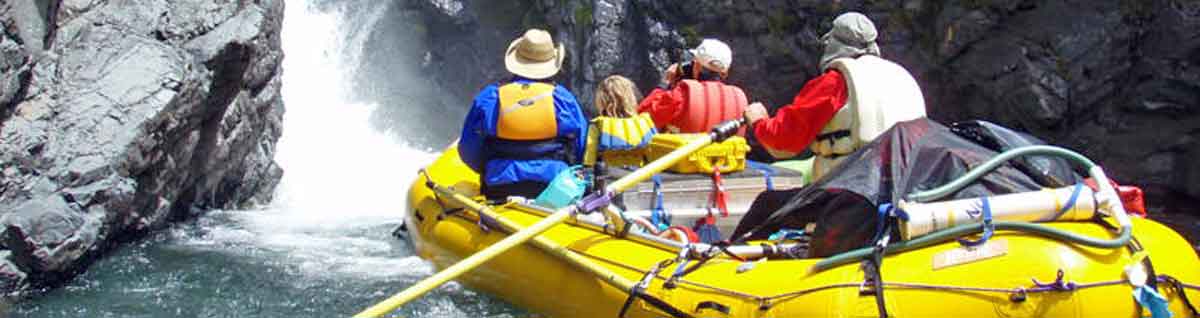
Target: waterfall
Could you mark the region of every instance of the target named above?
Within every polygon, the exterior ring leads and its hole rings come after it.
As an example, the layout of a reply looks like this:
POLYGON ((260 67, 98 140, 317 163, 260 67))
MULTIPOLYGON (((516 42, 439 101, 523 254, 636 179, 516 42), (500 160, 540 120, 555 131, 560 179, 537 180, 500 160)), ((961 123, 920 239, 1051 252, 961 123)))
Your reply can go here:
MULTIPOLYGON (((427 104, 419 96, 437 96, 428 86, 413 86, 419 97, 366 93, 363 80, 423 81, 417 68, 405 68, 407 63, 421 64, 408 54, 397 54, 393 60, 369 62, 364 59, 390 57, 378 45, 381 40, 391 48, 410 46, 413 31, 396 25, 396 1, 360 0, 287 0, 281 38, 284 53, 282 97, 286 106, 283 135, 277 145, 276 159, 285 171, 272 203, 254 210, 211 211, 195 220, 176 225, 145 240, 114 252, 64 287, 22 303, 6 314, 16 317, 347 317, 431 274, 434 267, 414 254, 408 243, 390 235, 402 222, 407 191, 418 170, 436 157, 436 149, 423 149, 416 140, 447 140, 454 137, 423 127, 459 124, 454 113, 427 104), (408 116, 415 126, 400 130, 372 123, 373 111, 386 106, 391 113, 408 116), (384 79, 361 78, 368 71, 378 71, 379 63, 392 63, 384 79)), ((408 317, 510 317, 522 311, 452 283, 404 307, 399 314, 408 317)))
POLYGON ((347 234, 367 228, 382 230, 400 225, 408 185, 415 176, 415 171, 432 160, 432 153, 415 149, 387 133, 373 129, 367 123, 376 103, 349 101, 351 77, 356 70, 368 29, 381 19, 391 1, 358 1, 367 8, 338 5, 319 11, 307 3, 288 1, 281 35, 284 52, 282 94, 287 110, 284 116, 284 132, 278 144, 276 160, 286 170, 273 203, 263 211, 232 212, 242 227, 234 227, 235 231, 250 231, 253 235, 234 235, 234 239, 245 238, 244 244, 287 253, 292 258, 306 258, 307 267, 319 272, 338 271, 354 274, 393 275, 396 270, 411 270, 414 264, 423 264, 412 257, 395 257, 392 243, 378 240, 395 240, 385 235, 360 236, 347 234))

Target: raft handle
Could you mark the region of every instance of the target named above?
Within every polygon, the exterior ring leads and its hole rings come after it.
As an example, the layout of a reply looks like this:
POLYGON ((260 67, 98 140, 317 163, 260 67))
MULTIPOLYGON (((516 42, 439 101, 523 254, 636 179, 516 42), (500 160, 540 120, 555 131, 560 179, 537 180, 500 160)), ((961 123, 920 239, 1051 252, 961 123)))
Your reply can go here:
POLYGON ((730 307, 713 301, 703 301, 698 303, 694 311, 698 313, 702 310, 706 309, 713 310, 720 312, 723 314, 728 315, 730 314, 730 307))

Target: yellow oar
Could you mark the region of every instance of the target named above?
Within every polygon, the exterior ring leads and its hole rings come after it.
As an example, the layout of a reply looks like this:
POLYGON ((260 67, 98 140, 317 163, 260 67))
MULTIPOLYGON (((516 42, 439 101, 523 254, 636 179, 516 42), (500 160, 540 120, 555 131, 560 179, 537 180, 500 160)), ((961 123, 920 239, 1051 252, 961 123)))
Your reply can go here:
MULTIPOLYGON (((674 317, 691 317, 690 315, 664 301, 646 293, 637 286, 638 282, 630 280, 608 269, 593 262, 576 252, 543 236, 537 236, 530 240, 530 244, 555 257, 579 269, 596 277, 621 291, 641 299, 674 317)), ((515 232, 521 230, 521 224, 507 219, 485 205, 478 202, 465 195, 435 184, 431 180, 425 184, 442 198, 447 198, 484 217, 488 217, 495 221, 503 229, 510 232, 515 232)))
POLYGON ((736 132, 738 127, 742 124, 742 120, 734 120, 719 125, 704 137, 694 140, 635 171, 609 184, 602 193, 595 193, 584 198, 579 204, 562 208, 551 214, 542 220, 474 254, 393 296, 361 312, 353 317, 359 318, 380 317, 416 298, 451 280, 514 247, 523 243, 554 226, 567 220, 571 215, 579 210, 590 211, 608 204, 612 197, 668 168, 692 153, 715 141, 723 140, 736 132))

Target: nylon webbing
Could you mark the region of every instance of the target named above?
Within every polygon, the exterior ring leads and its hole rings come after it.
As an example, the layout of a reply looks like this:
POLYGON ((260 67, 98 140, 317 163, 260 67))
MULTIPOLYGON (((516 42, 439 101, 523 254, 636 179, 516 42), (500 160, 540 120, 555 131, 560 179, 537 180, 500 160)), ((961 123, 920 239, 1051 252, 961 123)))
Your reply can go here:
POLYGON ((972 247, 981 245, 989 240, 994 234, 994 227, 990 205, 989 201, 987 197, 981 197, 981 208, 984 230, 981 236, 978 240, 971 240, 964 238, 959 238, 958 241, 961 245, 968 247, 972 247))
POLYGON ((663 199, 663 194, 661 190, 662 178, 657 174, 652 177, 653 183, 653 187, 654 201, 652 202, 651 213, 651 221, 656 228, 660 231, 664 231, 670 227, 670 223, 667 219, 666 210, 662 207, 664 206, 663 199))
POLYGON ((763 174, 766 190, 770 191, 774 190, 773 179, 773 170, 770 166, 760 162, 755 161, 747 160, 747 165, 763 174))

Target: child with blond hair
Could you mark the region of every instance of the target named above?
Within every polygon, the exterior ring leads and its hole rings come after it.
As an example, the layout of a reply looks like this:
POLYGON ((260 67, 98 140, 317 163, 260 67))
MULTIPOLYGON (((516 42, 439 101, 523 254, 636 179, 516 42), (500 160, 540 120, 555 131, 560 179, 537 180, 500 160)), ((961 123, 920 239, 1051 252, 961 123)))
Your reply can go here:
POLYGON ((640 98, 636 85, 628 78, 618 75, 611 75, 600 82, 595 92, 594 106, 598 116, 592 120, 588 135, 587 150, 584 157, 584 165, 591 166, 598 161, 602 161, 611 166, 640 166, 645 163, 644 148, 649 145, 651 138, 657 133, 654 123, 648 114, 637 114, 636 109, 640 98))

